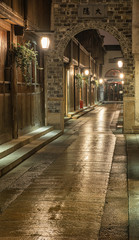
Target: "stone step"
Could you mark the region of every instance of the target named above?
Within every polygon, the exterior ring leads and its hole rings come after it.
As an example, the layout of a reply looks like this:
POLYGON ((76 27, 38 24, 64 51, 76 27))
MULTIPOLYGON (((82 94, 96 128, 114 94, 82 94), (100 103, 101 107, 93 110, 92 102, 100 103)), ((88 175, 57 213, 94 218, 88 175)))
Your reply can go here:
POLYGON ((72 119, 76 119, 80 118, 80 117, 94 109, 94 107, 90 108, 92 107, 89 108, 84 110, 83 111, 76 114, 72 116, 72 119))
POLYGON ((53 130, 53 127, 51 126, 45 126, 47 127, 42 127, 35 130, 18 138, 19 139, 14 139, 6 143, 0 145, 0 159, 8 155, 25 145, 36 139, 53 130))
POLYGON ((139 126, 133 126, 132 128, 134 133, 139 134, 139 126))
POLYGON ((102 102, 97 102, 99 103, 96 103, 93 105, 85 107, 82 108, 73 112, 69 112, 65 118, 64 117, 65 121, 65 122, 72 118, 72 119, 76 119, 80 117, 86 113, 90 111, 95 109, 96 106, 102 105, 102 102))
POLYGON ((54 130, 34 140, 30 143, 29 143, 15 151, 8 155, 0 159, 0 177, 2 176, 12 169, 18 165, 33 154, 39 150, 47 144, 59 137, 61 134, 62 136, 62 131, 60 130, 54 130))
POLYGON ((68 114, 68 118, 73 118, 75 115, 82 114, 82 112, 86 111, 92 109, 90 110, 94 109, 94 106, 96 105, 85 107, 75 111, 76 112, 69 112, 68 114))

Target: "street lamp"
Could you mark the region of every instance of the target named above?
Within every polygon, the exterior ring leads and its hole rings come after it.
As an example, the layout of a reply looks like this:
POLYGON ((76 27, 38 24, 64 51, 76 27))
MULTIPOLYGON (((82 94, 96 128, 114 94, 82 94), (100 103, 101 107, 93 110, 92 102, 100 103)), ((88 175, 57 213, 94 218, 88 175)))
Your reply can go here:
POLYGON ((103 84, 103 79, 101 77, 99 80, 99 84, 103 84))
POLYGON ((124 74, 122 73, 120 73, 120 78, 123 79, 124 78, 124 74))
POLYGON ((87 68, 84 73, 85 73, 86 76, 90 75, 89 74, 89 70, 87 68))
POLYGON ((122 84, 123 86, 124 82, 122 79, 122 84))
POLYGON ((122 68, 123 66, 123 61, 119 60, 118 63, 117 63, 119 68, 122 68))

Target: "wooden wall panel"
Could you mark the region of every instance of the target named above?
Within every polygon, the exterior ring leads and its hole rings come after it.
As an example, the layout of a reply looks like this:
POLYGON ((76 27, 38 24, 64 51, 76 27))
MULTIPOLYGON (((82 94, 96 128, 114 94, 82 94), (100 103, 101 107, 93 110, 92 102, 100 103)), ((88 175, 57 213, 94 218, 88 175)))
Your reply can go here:
POLYGON ((91 84, 91 105, 95 104, 94 103, 94 91, 93 84, 91 84))
POLYGON ((13 10, 14 10, 23 17, 24 17, 24 0, 13 0, 13 4, 12 2, 13 7, 12 5, 13 10))
MULTIPOLYGON (((40 76, 37 78, 35 74, 33 74, 34 78, 30 84, 31 85, 27 85, 22 77, 21 70, 17 69, 16 75, 17 83, 17 110, 18 134, 19 136, 23 134, 43 125, 44 123, 44 105, 43 98, 44 100, 43 91, 43 70, 36 75, 40 76)), ((11 68, 10 62, 7 66, 7 31, 0 29, 0 138, 4 137, 5 141, 10 137, 6 138, 9 134, 12 139, 12 124, 13 126, 12 117, 13 109, 12 103, 12 99, 16 99, 13 95, 11 96, 11 68)), ((36 26, 42 26, 43 29, 46 24, 46 29, 49 29, 49 21, 46 20, 50 18, 50 8, 48 8, 48 4, 50 6, 51 2, 50 0, 46 1, 42 0, 41 1, 35 0, 28 0, 27 3, 27 20, 29 20, 31 27, 36 26)), ((4 3, 10 7, 24 18, 24 6, 25 0, 5 0, 4 3)), ((15 42, 20 42, 18 38, 20 38, 22 42, 27 41, 27 37, 19 37, 13 36, 15 42)), ((39 53, 39 61, 42 63, 38 65, 43 67, 43 54, 39 53)), ((12 33, 10 32, 9 36, 11 36, 11 41, 13 41, 12 37, 12 33)), ((28 34, 29 38, 32 42, 31 34, 28 34)), ((35 68, 33 68, 34 73, 35 72, 35 68)), ((16 110, 16 103, 14 108, 16 110)), ((16 131, 17 134, 17 128, 16 131)))
POLYGON ((20 93, 18 93, 17 101, 18 103, 18 128, 21 129, 23 128, 23 122, 22 109, 22 94, 20 93))
POLYGON ((39 2, 39 5, 37 5, 38 9, 38 10, 39 16, 38 14, 39 26, 40 28, 45 30, 48 31, 50 30, 50 23, 51 7, 51 0, 43 0, 39 2), (41 17, 40 16, 40 12, 42 12, 43 13, 41 17))
POLYGON ((6 4, 15 11, 23 17, 24 17, 24 0, 4 0, 1 2, 4 2, 6 4))
POLYGON ((78 50, 78 46, 74 41, 73 43, 73 59, 77 61, 78 62, 79 55, 78 50))
POLYGON ((69 103, 68 101, 69 106, 70 106, 68 110, 71 112, 74 111, 74 79, 72 75, 69 75, 69 87, 68 85, 69 89, 68 91, 69 97, 69 103))
POLYGON ((42 92, 38 92, 26 93, 23 92, 23 93, 18 94, 18 121, 19 135, 21 135, 25 133, 26 132, 33 130, 34 128, 41 127, 43 124, 43 108, 42 97, 43 93, 42 92))
POLYGON ((25 109, 26 111, 25 106, 25 95, 26 94, 22 93, 21 98, 21 103, 18 102, 18 104, 21 104, 21 108, 22 112, 21 111, 21 116, 19 116, 19 121, 18 119, 19 122, 22 121, 22 127, 21 131, 22 130, 24 129, 26 125, 25 120, 26 113, 25 109), (21 119, 22 117, 22 120, 21 119))
POLYGON ((31 107, 30 103, 31 99, 31 95, 29 92, 26 97, 26 104, 27 112, 26 110, 27 114, 26 119, 27 123, 27 127, 29 125, 31 125, 31 116, 30 118, 31 112, 31 107))
POLYGON ((4 121, 3 115, 4 117, 4 95, 2 94, 0 94, 0 132, 1 134, 4 133, 4 122, 3 119, 4 121))
POLYGON ((39 27, 40 30, 46 30, 46 31, 50 30, 50 25, 51 7, 51 0, 42 0, 38 2, 38 0, 29 0, 27 3, 27 18, 28 20, 31 24, 33 26, 39 27))
POLYGON ((82 98, 83 102, 83 106, 87 106, 87 87, 85 81, 83 84, 83 97, 82 98))
POLYGON ((90 59, 89 55, 87 55, 83 52, 85 51, 80 50, 80 63, 85 66, 89 67, 89 63, 90 59))
POLYGON ((4 108, 5 122, 5 128, 6 132, 11 132, 12 127, 12 123, 11 119, 12 113, 11 98, 11 94, 10 93, 6 93, 4 96, 5 101, 4 102, 4 108))
POLYGON ((36 125, 35 124, 35 94, 32 94, 32 126, 36 125))
POLYGON ((11 113, 11 98, 10 94, 0 94, 0 144, 9 140, 12 138, 12 130, 11 113))
POLYGON ((37 2, 39 1, 35 0, 29 0, 27 3, 27 19, 30 20, 28 21, 32 23, 32 25, 37 25, 38 27, 38 21, 37 6, 37 2))
POLYGON ((79 109, 80 99, 81 91, 80 93, 81 89, 76 88, 75 93, 75 107, 76 109, 74 110, 78 110, 79 109))
POLYGON ((9 6, 10 7, 12 7, 12 0, 5 0, 1 1, 3 2, 9 6))
POLYGON ((4 77, 8 75, 6 74, 5 74, 7 54, 7 31, 1 30, 0 28, 0 144, 7 141, 12 138, 12 113, 11 109, 12 109, 11 99, 10 86, 10 82, 6 81, 7 79, 4 77))
POLYGON ((4 71, 6 62, 7 48, 7 31, 4 31, 0 29, 0 81, 4 81, 4 71))
POLYGON ((91 104, 90 103, 90 86, 87 86, 87 105, 91 104))

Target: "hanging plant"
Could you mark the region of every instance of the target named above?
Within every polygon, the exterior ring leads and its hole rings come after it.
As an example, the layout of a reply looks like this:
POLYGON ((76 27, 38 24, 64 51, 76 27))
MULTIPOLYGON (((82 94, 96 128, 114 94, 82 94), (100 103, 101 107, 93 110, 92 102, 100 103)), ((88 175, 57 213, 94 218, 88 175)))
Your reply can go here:
POLYGON ((98 84, 98 80, 92 80, 91 82, 94 86, 98 87, 99 83, 98 84))
POLYGON ((16 47, 14 43, 13 46, 13 50, 12 50, 15 57, 16 65, 20 68, 25 81, 27 82, 31 82, 32 78, 30 72, 30 67, 32 62, 34 62, 36 66, 37 64, 38 66, 37 58, 38 52, 33 49, 30 42, 28 42, 23 45, 21 45, 18 43, 16 47))
POLYGON ((77 89, 78 87, 80 89, 82 86, 83 76, 80 74, 78 72, 75 76, 77 89))
POLYGON ((89 83, 89 76, 83 76, 83 79, 88 86, 89 83))
POLYGON ((89 77, 87 76, 82 76, 82 75, 78 73, 75 75, 76 83, 77 88, 82 88, 82 82, 85 81, 85 82, 88 86, 89 82, 89 77))

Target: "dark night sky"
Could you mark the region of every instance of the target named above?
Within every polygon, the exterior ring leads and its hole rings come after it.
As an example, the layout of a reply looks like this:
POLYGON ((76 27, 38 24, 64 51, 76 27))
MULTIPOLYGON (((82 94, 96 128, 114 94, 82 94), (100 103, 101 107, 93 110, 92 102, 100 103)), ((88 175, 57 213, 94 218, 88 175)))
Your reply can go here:
POLYGON ((114 37, 110 34, 107 32, 103 30, 101 30, 99 29, 100 34, 104 36, 105 36, 104 39, 104 45, 119 45, 119 42, 114 38, 116 37, 114 37))

